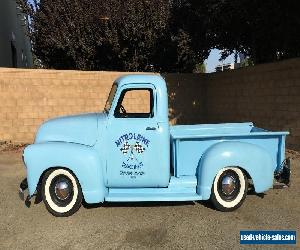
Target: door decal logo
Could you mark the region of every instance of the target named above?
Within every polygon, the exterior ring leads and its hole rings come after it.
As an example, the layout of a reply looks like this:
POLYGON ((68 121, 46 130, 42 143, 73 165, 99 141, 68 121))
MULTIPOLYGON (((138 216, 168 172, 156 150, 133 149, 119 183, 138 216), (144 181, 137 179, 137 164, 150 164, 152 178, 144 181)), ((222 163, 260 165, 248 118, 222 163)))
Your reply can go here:
POLYGON ((142 157, 141 157, 147 149, 149 147, 150 141, 142 135, 140 134, 132 133, 128 133, 119 137, 115 142, 116 145, 122 154, 126 157, 122 164, 121 168, 120 175, 125 176, 130 176, 131 178, 135 178, 138 176, 143 176, 145 173, 143 169, 143 165, 144 166, 142 157))
POLYGON ((138 161, 135 155, 136 154, 142 154, 145 150, 145 149, 139 142, 135 142, 135 144, 131 144, 131 145, 126 141, 122 147, 121 146, 120 150, 124 155, 128 155, 129 152, 130 154, 127 160, 127 161, 131 160, 135 160, 138 161))

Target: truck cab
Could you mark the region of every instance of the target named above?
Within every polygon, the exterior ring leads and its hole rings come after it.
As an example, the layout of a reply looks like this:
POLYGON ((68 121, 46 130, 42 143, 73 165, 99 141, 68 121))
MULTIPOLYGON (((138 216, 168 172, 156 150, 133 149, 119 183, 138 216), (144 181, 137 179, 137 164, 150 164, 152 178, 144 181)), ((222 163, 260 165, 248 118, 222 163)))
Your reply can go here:
POLYGON ((119 79, 113 86, 104 110, 107 116, 106 125, 106 130, 103 137, 103 144, 107 145, 107 155, 115 157, 107 157, 107 170, 105 178, 108 187, 167 187, 170 179, 170 136, 168 120, 168 103, 166 85, 162 79, 154 75, 148 76, 140 75, 142 76, 124 77, 119 79), (139 103, 132 103, 132 99, 138 102, 139 103))
POLYGON ((217 209, 224 211, 236 210, 244 201, 250 183, 258 193, 264 192, 273 186, 274 177, 285 185, 289 185, 289 161, 285 159, 285 138, 288 132, 270 132, 256 127, 251 123, 203 124, 170 126, 168 119, 168 94, 165 80, 159 75, 136 74, 120 77, 113 84, 103 112, 61 117, 46 121, 38 130, 34 144, 27 146, 23 154, 24 164, 27 170, 27 178, 21 183, 20 194, 28 187, 27 203, 35 195, 39 195, 43 200, 48 211, 56 216, 69 216, 78 210, 83 200, 88 203, 111 202, 167 201, 182 201, 211 200, 217 209))

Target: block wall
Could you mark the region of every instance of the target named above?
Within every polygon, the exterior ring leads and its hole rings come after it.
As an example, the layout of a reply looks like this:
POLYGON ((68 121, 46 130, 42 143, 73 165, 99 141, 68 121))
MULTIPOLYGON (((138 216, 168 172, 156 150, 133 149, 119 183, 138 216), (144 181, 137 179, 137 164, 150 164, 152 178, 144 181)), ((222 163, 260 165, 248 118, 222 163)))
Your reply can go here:
MULTIPOLYGON (((169 118, 171 124, 187 124, 233 122, 241 122, 252 121, 257 126, 276 131, 281 130, 288 130, 291 134, 287 140, 288 148, 300 150, 300 59, 293 59, 276 63, 260 65, 226 72, 209 74, 162 74, 168 83, 169 99, 169 118)), ((75 114, 86 112, 99 112, 103 109, 112 84, 116 78, 130 72, 97 72, 75 71, 45 70, 32 70, 0 68, 0 141, 6 141, 31 143, 38 127, 43 121, 56 116, 75 114)), ((134 94, 129 101, 132 107, 142 102, 134 94)))
POLYGON ((286 130, 291 133, 287 138, 288 148, 300 150, 300 59, 293 59, 275 63, 265 64, 221 73, 207 74, 206 79, 207 86, 205 96, 206 96, 205 113, 206 122, 212 123, 219 122, 229 122, 250 121, 254 122, 256 126, 275 131, 286 130))

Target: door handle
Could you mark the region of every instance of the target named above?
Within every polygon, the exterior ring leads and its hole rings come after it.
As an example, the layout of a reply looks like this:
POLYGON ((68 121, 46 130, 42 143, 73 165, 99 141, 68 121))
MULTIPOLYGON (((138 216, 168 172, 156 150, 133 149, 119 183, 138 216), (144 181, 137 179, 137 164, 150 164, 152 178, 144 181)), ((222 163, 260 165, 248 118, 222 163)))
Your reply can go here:
POLYGON ((146 130, 156 130, 156 127, 147 127, 146 130))

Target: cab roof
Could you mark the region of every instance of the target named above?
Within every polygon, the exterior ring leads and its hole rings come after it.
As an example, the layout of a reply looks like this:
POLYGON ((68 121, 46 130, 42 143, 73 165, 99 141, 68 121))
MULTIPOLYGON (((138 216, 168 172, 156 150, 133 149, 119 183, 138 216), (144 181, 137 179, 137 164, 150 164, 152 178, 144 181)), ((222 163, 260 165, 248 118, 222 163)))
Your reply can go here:
POLYGON ((130 74, 122 76, 115 80, 115 83, 119 86, 132 83, 137 84, 142 84, 149 83, 153 84, 157 87, 159 88, 161 87, 165 88, 166 86, 165 80, 164 79, 161 75, 157 74, 130 74))

